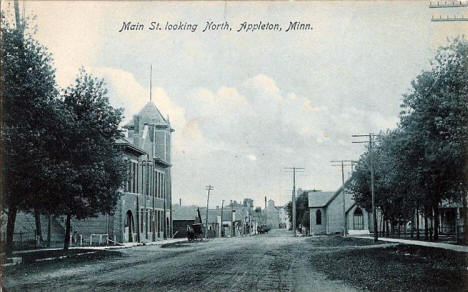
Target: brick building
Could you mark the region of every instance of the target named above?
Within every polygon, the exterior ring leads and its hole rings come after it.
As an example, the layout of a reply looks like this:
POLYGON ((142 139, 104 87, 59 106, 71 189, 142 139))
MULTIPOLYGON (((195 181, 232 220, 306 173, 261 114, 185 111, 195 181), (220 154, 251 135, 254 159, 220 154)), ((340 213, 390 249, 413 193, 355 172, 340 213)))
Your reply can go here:
MULTIPOLYGON (((138 114, 134 116, 131 122, 124 126, 127 131, 127 136, 115 142, 123 151, 123 159, 127 165, 128 175, 121 190, 121 196, 116 206, 112 216, 103 215, 93 218, 78 220, 72 218, 71 222, 72 236, 71 245, 79 245, 102 244, 107 242, 108 237, 113 242, 121 243, 126 242, 142 242, 158 240, 173 236, 172 221, 171 168, 171 134, 173 130, 168 119, 164 118, 154 103, 149 101, 138 114)), ((34 218, 31 214, 20 212, 17 217, 17 224, 15 224, 15 232, 21 237, 20 241, 27 237, 34 242, 35 232, 34 218)), ((50 217, 52 245, 62 244, 65 232, 65 221, 63 216, 50 217)), ((42 239, 46 239, 50 219, 45 216, 41 216, 42 239)), ((2 227, 2 240, 4 237, 4 228, 2 227)))

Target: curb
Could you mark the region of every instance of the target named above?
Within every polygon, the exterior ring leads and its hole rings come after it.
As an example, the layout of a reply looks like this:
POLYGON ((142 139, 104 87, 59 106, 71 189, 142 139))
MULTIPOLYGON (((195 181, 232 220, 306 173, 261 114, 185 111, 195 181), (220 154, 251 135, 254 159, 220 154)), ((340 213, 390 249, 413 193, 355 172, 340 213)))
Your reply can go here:
MULTIPOLYGON (((56 260, 91 254, 97 253, 98 251, 105 250, 110 250, 123 249, 144 246, 155 246, 159 245, 160 247, 164 247, 165 245, 169 245, 187 241, 184 237, 180 239, 170 240, 164 240, 153 242, 140 243, 136 243, 128 245, 121 245, 94 247, 83 247, 85 249, 92 250, 86 252, 78 253, 70 255, 64 255, 52 257, 43 258, 35 259, 32 263, 48 261, 56 260)), ((15 256, 6 260, 12 260, 12 262, 1 264, 2 267, 6 267, 23 264, 23 257, 19 256, 15 256)), ((69 249, 81 249, 82 247, 72 247, 69 249)), ((20 251, 17 255, 21 255, 21 253, 25 253, 20 251)), ((40 249, 36 250, 40 252, 40 249)))

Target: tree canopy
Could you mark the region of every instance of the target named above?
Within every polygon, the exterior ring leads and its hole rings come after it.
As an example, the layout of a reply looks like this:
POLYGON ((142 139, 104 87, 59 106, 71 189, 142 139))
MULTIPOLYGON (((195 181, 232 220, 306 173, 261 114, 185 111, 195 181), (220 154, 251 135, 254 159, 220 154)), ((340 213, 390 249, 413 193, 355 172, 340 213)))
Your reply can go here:
POLYGON ((28 31, 28 21, 24 18, 20 25, 13 25, 2 14, 1 78, 3 93, 2 137, 3 147, 3 211, 8 214, 6 252, 11 255, 12 241, 16 214, 19 210, 24 211, 34 210, 43 214, 66 215, 67 219, 64 249, 68 247, 71 216, 79 219, 112 213, 119 197, 118 190, 125 178, 125 168, 120 152, 115 143, 122 135, 119 125, 122 118, 121 109, 114 109, 109 103, 104 81, 87 74, 84 69, 80 70, 75 82, 61 93, 56 84, 52 57, 45 47, 38 43, 28 31))
POLYGON ((357 165, 350 190, 361 205, 369 209, 371 200, 370 195, 370 177, 369 166, 371 154, 375 172, 376 206, 381 210, 386 218, 391 220, 410 219, 413 215, 415 209, 422 210, 428 216, 437 215, 439 205, 443 200, 457 202, 466 201, 467 185, 467 173, 468 109, 468 42, 463 38, 457 38, 450 41, 448 45, 440 47, 431 63, 431 69, 421 73, 412 81, 410 92, 402 96, 400 123, 396 129, 381 133, 374 146, 372 153, 368 149, 361 157, 357 165))

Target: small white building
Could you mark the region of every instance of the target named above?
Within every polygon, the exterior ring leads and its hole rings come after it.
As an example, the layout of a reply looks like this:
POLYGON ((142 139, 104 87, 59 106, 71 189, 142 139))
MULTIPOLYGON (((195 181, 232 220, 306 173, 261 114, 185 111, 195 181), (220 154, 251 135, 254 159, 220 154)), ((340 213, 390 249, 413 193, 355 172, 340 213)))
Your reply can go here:
POLYGON ((372 215, 364 209, 358 206, 349 192, 343 193, 343 187, 340 187, 337 191, 333 192, 311 191, 305 191, 308 195, 308 205, 310 213, 310 235, 325 234, 333 234, 342 233, 345 225, 348 234, 369 234, 372 223, 372 215), (343 215, 344 210, 345 216, 343 215))

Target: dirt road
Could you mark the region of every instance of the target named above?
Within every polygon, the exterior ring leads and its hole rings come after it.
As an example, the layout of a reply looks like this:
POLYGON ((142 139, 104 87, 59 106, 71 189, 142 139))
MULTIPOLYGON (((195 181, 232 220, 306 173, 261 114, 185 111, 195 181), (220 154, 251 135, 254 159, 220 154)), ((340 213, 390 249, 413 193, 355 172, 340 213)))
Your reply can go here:
POLYGON ((165 248, 154 246, 145 246, 121 250, 106 257, 87 261, 79 260, 71 260, 52 263, 34 264, 28 267, 16 268, 6 272, 5 286, 10 291, 215 291, 356 291, 340 281, 331 281, 315 270, 307 255, 322 251, 309 243, 306 238, 294 238, 288 231, 273 231, 266 235, 238 238, 215 239, 207 242, 193 243, 184 243, 165 248))

